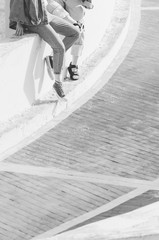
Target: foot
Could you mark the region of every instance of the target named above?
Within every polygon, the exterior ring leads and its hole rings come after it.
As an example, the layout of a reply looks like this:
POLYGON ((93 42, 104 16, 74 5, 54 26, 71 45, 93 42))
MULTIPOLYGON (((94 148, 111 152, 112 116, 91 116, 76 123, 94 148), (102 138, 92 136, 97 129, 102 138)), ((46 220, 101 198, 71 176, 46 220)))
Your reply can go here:
POLYGON ((60 98, 64 98, 65 96, 62 86, 62 83, 60 82, 55 81, 55 84, 54 82, 53 87, 57 94, 60 98))
POLYGON ((73 65, 71 62, 68 68, 69 76, 70 74, 70 79, 73 81, 75 81, 79 79, 78 66, 77 65, 73 65))
POLYGON ((54 79, 53 66, 53 57, 51 56, 46 56, 45 59, 47 67, 48 73, 51 79, 53 80, 54 79))

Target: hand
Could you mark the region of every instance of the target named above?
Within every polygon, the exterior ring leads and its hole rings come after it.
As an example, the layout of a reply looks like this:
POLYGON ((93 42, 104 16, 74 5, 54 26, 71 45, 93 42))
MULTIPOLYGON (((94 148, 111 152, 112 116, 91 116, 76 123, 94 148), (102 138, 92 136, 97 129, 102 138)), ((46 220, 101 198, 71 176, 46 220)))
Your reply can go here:
POLYGON ((83 4, 82 5, 87 9, 93 9, 94 5, 93 5, 91 0, 82 0, 83 4))
POLYGON ((80 30, 84 30, 84 24, 82 23, 77 21, 77 22, 79 26, 80 30))
POLYGON ((16 31, 15 35, 17 36, 21 36, 25 34, 24 33, 23 27, 20 22, 17 22, 16 31))
POLYGON ((81 23, 77 21, 78 22, 76 22, 72 25, 77 26, 78 26, 81 32, 84 28, 84 24, 81 23))

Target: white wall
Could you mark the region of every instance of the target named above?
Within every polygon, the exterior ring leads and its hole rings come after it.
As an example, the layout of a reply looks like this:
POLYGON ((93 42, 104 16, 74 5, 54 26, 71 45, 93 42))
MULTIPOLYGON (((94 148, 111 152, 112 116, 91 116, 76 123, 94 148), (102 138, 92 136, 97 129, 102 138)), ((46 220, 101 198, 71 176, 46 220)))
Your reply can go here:
POLYGON ((36 35, 30 35, 23 37, 19 38, 15 38, 5 39, 5 41, 0 43, 0 107, 0 121, 4 121, 16 114, 17 114, 29 107, 38 97, 48 91, 51 87, 52 83, 48 76, 44 70, 44 57, 46 53, 46 44, 36 35))

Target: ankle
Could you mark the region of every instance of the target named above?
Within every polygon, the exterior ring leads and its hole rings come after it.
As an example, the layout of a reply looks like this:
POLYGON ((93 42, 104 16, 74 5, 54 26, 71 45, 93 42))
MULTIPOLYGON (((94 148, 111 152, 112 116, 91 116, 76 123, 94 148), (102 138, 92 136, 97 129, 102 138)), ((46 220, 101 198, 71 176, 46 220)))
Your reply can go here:
POLYGON ((61 74, 54 74, 55 78, 55 82, 59 83, 60 81, 61 83, 61 74))
POLYGON ((77 63, 72 62, 71 61, 69 66, 72 67, 73 66, 74 67, 78 67, 77 63))
POLYGON ((73 54, 72 59, 72 65, 78 65, 78 62, 79 56, 74 56, 73 54))

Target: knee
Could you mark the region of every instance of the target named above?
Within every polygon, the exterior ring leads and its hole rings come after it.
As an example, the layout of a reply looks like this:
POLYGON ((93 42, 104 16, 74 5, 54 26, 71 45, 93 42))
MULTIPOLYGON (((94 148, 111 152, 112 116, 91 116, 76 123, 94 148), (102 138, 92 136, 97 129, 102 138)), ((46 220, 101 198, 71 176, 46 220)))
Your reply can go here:
POLYGON ((74 34, 73 35, 76 40, 80 37, 80 31, 76 26, 74 29, 74 34))
POLYGON ((57 53, 61 55, 64 55, 65 53, 65 48, 64 44, 60 44, 62 45, 59 45, 53 48, 53 49, 54 54, 58 54, 57 53))

